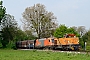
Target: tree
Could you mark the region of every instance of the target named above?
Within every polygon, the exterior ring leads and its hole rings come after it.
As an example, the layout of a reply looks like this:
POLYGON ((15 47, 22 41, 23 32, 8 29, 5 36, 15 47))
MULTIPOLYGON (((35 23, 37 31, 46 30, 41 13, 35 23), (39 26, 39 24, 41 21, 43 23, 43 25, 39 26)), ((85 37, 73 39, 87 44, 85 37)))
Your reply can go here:
POLYGON ((2 20, 6 12, 6 8, 2 6, 3 1, 0 1, 0 23, 1 25, 1 20, 2 20))
POLYGON ((7 47, 5 46, 9 43, 11 43, 9 42, 13 40, 17 30, 17 23, 14 18, 15 17, 8 14, 6 14, 2 20, 1 26, 2 24, 1 28, 2 26, 2 36, 3 40, 2 38, 1 42, 3 46, 3 47, 7 47))
POLYGON ((67 32, 67 27, 64 25, 60 25, 56 30, 54 34, 54 36, 60 38, 58 37, 63 37, 67 32))
POLYGON ((6 12, 6 8, 2 6, 3 1, 0 1, 0 42, 2 38, 1 35, 1 31, 2 33, 1 28, 1 22, 6 12))
MULTIPOLYGON (((87 43, 87 50, 90 50, 90 30, 89 30, 82 36, 83 44, 84 45, 86 41, 87 43)), ((84 46, 84 48, 85 48, 85 47, 84 46)))
POLYGON ((80 34, 77 32, 78 31, 73 28, 71 26, 69 29, 68 27, 67 33, 74 34, 78 37, 80 37, 80 34))
POLYGON ((72 28, 68 28, 68 27, 64 25, 60 25, 56 30, 54 33, 54 36, 59 38, 64 36, 66 34, 76 34, 74 35, 78 36, 80 35, 72 28))
POLYGON ((18 41, 26 40, 27 38, 27 34, 25 32, 18 28, 14 37, 15 42, 18 41))
POLYGON ((80 34, 80 37, 82 37, 86 32, 85 26, 81 26, 77 27, 73 26, 74 27, 70 27, 72 28, 80 34))
POLYGON ((38 38, 34 36, 30 30, 27 30, 25 31, 26 35, 26 39, 28 40, 32 40, 38 38))
POLYGON ((23 13, 23 15, 22 13, 23 18, 22 22, 24 23, 24 28, 28 30, 30 30, 35 33, 36 31, 36 33, 38 37, 38 38, 42 38, 47 36, 48 34, 50 36, 52 30, 56 28, 57 24, 56 22, 56 18, 53 14, 52 12, 49 12, 45 10, 45 6, 41 4, 37 4, 31 7, 27 7, 23 13))
POLYGON ((88 30, 82 37, 83 41, 85 42, 89 41, 90 43, 90 30, 88 30))
POLYGON ((76 31, 77 31, 77 27, 75 26, 70 27, 72 28, 76 31))
POLYGON ((77 30, 80 35, 81 38, 86 32, 85 26, 79 26, 77 29, 77 30))

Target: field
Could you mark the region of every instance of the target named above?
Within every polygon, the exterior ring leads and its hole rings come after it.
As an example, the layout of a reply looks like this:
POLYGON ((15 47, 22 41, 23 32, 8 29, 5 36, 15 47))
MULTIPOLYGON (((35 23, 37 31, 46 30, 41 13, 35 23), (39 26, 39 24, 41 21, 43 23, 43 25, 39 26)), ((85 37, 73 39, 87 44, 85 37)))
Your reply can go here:
POLYGON ((78 54, 74 53, 70 53, 58 52, 44 51, 30 50, 7 50, 1 49, 0 52, 0 60, 90 60, 90 55, 88 54, 82 54, 76 53, 78 54))

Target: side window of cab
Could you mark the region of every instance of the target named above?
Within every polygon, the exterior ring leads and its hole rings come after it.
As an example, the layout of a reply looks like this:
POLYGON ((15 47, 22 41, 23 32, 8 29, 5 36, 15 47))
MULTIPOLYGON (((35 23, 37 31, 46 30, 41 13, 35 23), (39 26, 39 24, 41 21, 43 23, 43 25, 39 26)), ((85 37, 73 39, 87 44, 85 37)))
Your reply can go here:
POLYGON ((52 43, 54 43, 54 39, 52 39, 52 43))

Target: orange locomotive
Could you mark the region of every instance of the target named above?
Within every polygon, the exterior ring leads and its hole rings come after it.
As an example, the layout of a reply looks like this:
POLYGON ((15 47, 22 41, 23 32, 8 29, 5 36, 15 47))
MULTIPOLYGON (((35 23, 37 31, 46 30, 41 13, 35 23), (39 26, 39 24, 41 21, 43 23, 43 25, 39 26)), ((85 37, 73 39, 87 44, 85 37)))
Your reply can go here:
POLYGON ((35 40, 35 48, 38 48, 49 49, 53 48, 54 44, 54 39, 50 38, 42 38, 44 39, 39 39, 35 40))
POLYGON ((54 41, 55 49, 58 48, 62 49, 63 50, 79 50, 80 48, 79 42, 79 38, 74 35, 76 34, 68 34, 66 35, 62 38, 57 38, 59 39, 56 38, 54 39, 55 43, 54 41))

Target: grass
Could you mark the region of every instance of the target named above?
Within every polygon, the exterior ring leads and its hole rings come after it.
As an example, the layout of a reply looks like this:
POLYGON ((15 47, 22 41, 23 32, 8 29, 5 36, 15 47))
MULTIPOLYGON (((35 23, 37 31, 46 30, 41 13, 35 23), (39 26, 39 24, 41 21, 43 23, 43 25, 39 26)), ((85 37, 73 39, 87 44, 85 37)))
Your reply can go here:
POLYGON ((44 51, 30 50, 7 50, 1 49, 0 52, 0 60, 90 60, 90 55, 88 54, 83 54, 69 53, 55 52, 48 51, 44 51))

